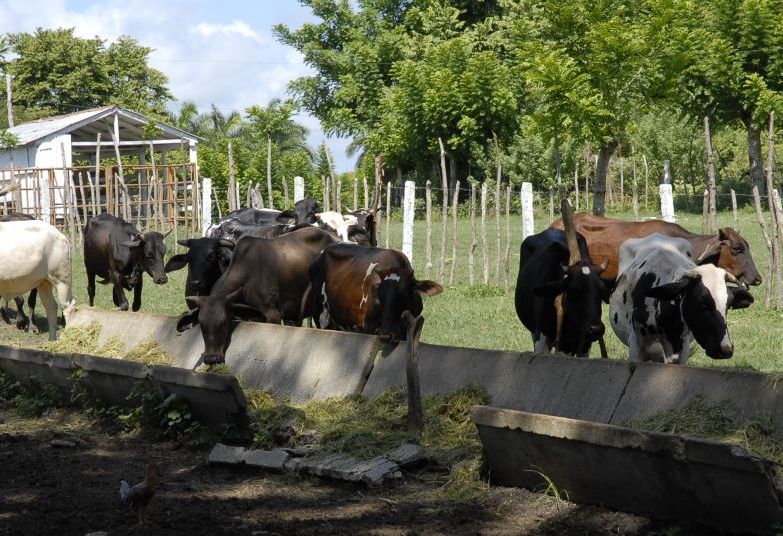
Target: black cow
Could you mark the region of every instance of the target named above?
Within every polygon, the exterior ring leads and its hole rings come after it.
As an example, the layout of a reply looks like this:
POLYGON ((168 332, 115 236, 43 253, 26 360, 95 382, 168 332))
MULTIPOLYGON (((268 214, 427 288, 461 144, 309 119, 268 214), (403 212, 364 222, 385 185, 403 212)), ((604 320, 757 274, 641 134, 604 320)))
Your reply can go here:
POLYGON ((94 303, 96 275, 104 279, 98 283, 104 284, 111 282, 113 286, 113 303, 122 310, 128 310, 128 304, 123 289, 134 290, 132 310, 137 312, 141 306, 141 298, 143 281, 142 276, 145 270, 156 284, 165 284, 168 280, 164 270, 163 261, 166 251, 165 238, 171 231, 164 234, 156 232, 140 233, 135 226, 109 214, 104 213, 96 217, 89 218, 84 229, 84 259, 88 282, 87 288, 90 306, 94 303))
MULTIPOLYGON (((36 303, 37 293, 37 288, 33 288, 30 292, 28 298, 29 318, 24 312, 24 301, 22 297, 18 296, 14 298, 15 304, 17 308, 17 314, 15 324, 18 330, 26 330, 32 333, 38 333, 38 329, 34 322, 34 311, 36 303)), ((33 220, 34 216, 19 212, 10 212, 0 217, 0 222, 21 221, 26 221, 33 220)), ((7 314, 6 305, 0 308, 0 317, 5 323, 10 324, 10 320, 7 314)))
POLYGON ((218 238, 203 237, 194 239, 180 240, 176 242, 189 249, 186 253, 173 255, 165 265, 165 272, 169 273, 187 266, 188 270, 185 291, 185 296, 205 296, 209 294, 213 286, 228 267, 231 259, 231 253, 235 245, 234 241, 218 238))
POLYGON ((365 236, 368 244, 373 247, 377 247, 376 218, 378 215, 367 209, 356 209, 350 213, 357 218, 357 226, 352 226, 349 230, 349 240, 362 245, 365 236))
POLYGON ((516 312, 523 325, 531 332, 536 352, 550 352, 554 345, 563 353, 579 356, 587 356, 592 343, 600 338, 605 330, 601 317, 601 301, 608 302, 612 283, 600 277, 607 264, 596 266, 591 262, 584 237, 577 232, 577 239, 582 260, 568 267, 569 253, 565 233, 560 230, 548 229, 524 239, 520 251, 520 265, 515 296, 516 312), (556 298, 562 294, 562 321, 558 341, 556 298))
POLYGON ((248 222, 235 218, 231 218, 222 221, 216 226, 209 231, 208 236, 212 238, 220 238, 228 240, 237 241, 244 236, 268 238, 285 234, 300 227, 291 224, 269 223, 263 223, 259 224, 248 222))
POLYGON ((316 216, 321 210, 318 201, 311 199, 303 199, 296 202, 293 210, 286 210, 282 211, 281 216, 291 218, 294 220, 296 225, 315 224, 317 220, 316 216))
POLYGON ((408 258, 397 250, 365 247, 343 242, 326 248, 310 268, 312 316, 318 327, 377 334, 384 340, 405 340, 406 329, 401 318, 404 311, 409 311, 414 316, 420 315, 423 308, 421 294, 434 296, 442 292, 442 286, 433 281, 416 279, 408 258))
POLYGON ((286 216, 280 211, 272 209, 241 208, 226 214, 223 220, 234 218, 244 222, 258 224, 290 223, 290 218, 286 216))
POLYGON ((246 237, 239 241, 235 247, 229 268, 214 286, 209 296, 187 296, 192 309, 178 320, 177 331, 183 331, 197 324, 201 326, 205 347, 202 359, 205 364, 223 363, 235 320, 256 320, 272 324, 302 325, 302 304, 308 284, 308 268, 324 248, 337 240, 332 235, 316 227, 307 227, 291 233, 269 239, 246 237))

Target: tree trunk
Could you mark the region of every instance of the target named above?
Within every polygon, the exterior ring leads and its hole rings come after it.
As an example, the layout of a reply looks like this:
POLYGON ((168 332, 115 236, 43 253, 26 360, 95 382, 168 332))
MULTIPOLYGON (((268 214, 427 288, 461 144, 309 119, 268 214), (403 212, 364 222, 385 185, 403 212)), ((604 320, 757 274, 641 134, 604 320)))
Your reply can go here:
POLYGON ((609 164, 612 156, 618 145, 617 139, 613 139, 602 144, 599 151, 596 169, 596 174, 594 184, 594 191, 593 214, 603 216, 605 212, 606 183, 609 164))
POLYGON ((747 116, 742 118, 744 124, 746 129, 748 144, 749 167, 750 183, 751 187, 757 186, 761 195, 766 195, 765 176, 762 157, 761 134, 761 129, 753 125, 751 117, 747 116))
POLYGON ((272 143, 271 136, 267 136, 267 182, 268 196, 269 208, 272 209, 274 208, 273 198, 272 181, 272 167, 271 163, 272 155, 272 143))

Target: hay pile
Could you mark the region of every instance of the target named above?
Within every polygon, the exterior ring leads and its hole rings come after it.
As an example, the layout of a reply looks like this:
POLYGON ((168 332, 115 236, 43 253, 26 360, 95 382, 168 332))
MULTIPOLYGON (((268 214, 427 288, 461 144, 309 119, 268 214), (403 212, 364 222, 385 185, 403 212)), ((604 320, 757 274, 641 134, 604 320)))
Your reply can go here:
POLYGON ((66 354, 77 353, 119 359, 125 359, 140 362, 150 366, 159 365, 174 366, 174 361, 170 354, 160 347, 154 339, 147 339, 143 341, 136 347, 127 351, 124 345, 118 338, 110 338, 105 345, 99 345, 98 340, 100 332, 100 326, 97 322, 86 326, 70 327, 60 332, 58 340, 45 343, 42 347, 47 351, 66 354))
POLYGON ((777 437, 772 421, 754 420, 740 423, 731 416, 736 414, 729 399, 716 404, 710 404, 701 396, 697 396, 681 409, 668 411, 640 420, 623 423, 624 426, 647 431, 669 433, 693 437, 709 439, 721 442, 738 445, 755 454, 773 461, 783 465, 783 438, 777 437))

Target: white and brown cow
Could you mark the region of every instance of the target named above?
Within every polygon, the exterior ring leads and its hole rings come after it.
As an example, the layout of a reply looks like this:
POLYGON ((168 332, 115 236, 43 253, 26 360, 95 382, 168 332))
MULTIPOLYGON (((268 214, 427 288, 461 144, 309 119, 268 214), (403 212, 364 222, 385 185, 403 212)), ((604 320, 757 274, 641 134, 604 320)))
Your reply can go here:
POLYGON ((56 340, 57 320, 57 303, 52 292, 56 289, 66 320, 75 307, 71 289, 71 255, 70 246, 66 237, 54 227, 45 222, 35 221, 17 221, 0 223, 0 291, 0 295, 5 299, 10 299, 24 294, 36 288, 47 313, 49 336, 50 340, 56 340))
POLYGON ((693 339, 704 348, 708 356, 714 359, 725 359, 733 356, 733 345, 728 333, 727 310, 747 307, 754 301, 747 289, 727 286, 727 282, 736 283, 736 279, 724 270, 713 265, 697 266, 693 260, 690 243, 683 239, 667 237, 657 233, 643 238, 628 240, 620 247, 620 268, 616 287, 610 299, 610 322, 619 339, 629 347, 631 362, 647 361, 686 364, 690 353, 690 345, 693 339))

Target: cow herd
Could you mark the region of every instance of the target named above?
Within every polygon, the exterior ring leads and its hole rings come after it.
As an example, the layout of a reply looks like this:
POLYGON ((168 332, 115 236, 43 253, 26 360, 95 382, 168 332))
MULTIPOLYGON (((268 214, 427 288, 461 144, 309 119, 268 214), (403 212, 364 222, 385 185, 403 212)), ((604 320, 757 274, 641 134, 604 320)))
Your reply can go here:
MULTIPOLYGON (((317 201, 304 199, 287 211, 248 209, 234 211, 209 228, 204 236, 176 241, 187 250, 166 260, 165 233, 139 232, 135 226, 106 213, 88 219, 84 229, 84 256, 89 304, 94 305, 96 276, 100 284, 111 284, 114 305, 127 311, 126 291, 133 291, 132 311, 140 310, 144 272, 157 284, 166 284, 170 271, 188 269, 183 297, 189 310, 178 319, 176 330, 183 331, 198 325, 204 340, 204 364, 223 363, 235 323, 244 320, 300 326, 307 318, 319 328, 375 334, 388 342, 405 339, 404 312, 417 316, 423 311, 422 295, 435 296, 444 290, 437 282, 416 279, 408 258, 398 251, 376 247, 376 213, 362 209, 346 215, 320 211, 317 201)), ((734 229, 726 228, 713 235, 696 235, 675 224, 660 221, 628 222, 578 213, 566 233, 562 219, 522 242, 515 299, 516 311, 523 325, 531 332, 535 352, 557 351, 577 356, 588 356, 592 343, 603 340, 602 303, 609 303, 610 325, 620 340, 629 347, 631 360, 686 364, 693 339, 714 359, 731 358, 734 349, 726 323, 727 310, 747 307, 754 301, 747 287, 762 282, 745 241, 734 229)), ((35 329, 34 323, 26 321, 20 296, 32 290, 29 303, 31 319, 37 291, 47 311, 50 339, 55 339, 57 322, 56 290, 66 318, 73 308, 69 241, 54 227, 13 213, 0 219, 0 294, 4 299, 17 298, 17 327, 35 329)))

